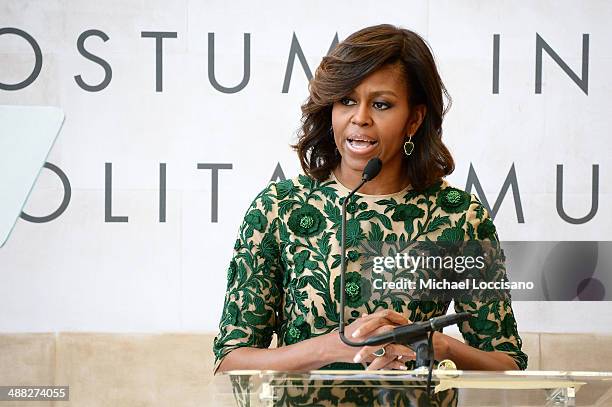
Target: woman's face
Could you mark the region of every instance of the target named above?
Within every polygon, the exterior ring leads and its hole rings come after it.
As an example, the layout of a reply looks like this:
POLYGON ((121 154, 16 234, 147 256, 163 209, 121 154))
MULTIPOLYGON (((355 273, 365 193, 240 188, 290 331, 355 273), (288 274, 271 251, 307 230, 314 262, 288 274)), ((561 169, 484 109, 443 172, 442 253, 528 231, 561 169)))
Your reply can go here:
POLYGON ((425 114, 425 105, 419 105, 411 109, 408 103, 409 97, 406 81, 399 65, 395 64, 385 66, 366 77, 352 92, 332 106, 332 121, 335 143, 342 158, 341 163, 342 169, 361 173, 369 159, 378 157, 382 160, 384 172, 394 171, 401 172, 404 152, 403 146, 407 135, 415 133, 425 114))

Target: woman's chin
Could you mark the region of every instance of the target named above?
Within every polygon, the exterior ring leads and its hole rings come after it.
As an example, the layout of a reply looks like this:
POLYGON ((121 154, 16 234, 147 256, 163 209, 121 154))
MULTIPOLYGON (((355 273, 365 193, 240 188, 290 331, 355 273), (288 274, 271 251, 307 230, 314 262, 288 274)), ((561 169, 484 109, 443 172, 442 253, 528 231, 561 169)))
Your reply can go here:
POLYGON ((349 154, 343 154, 341 161, 341 166, 343 170, 348 170, 357 172, 361 173, 364 169, 370 159, 376 157, 375 155, 367 156, 360 156, 356 157, 349 154))

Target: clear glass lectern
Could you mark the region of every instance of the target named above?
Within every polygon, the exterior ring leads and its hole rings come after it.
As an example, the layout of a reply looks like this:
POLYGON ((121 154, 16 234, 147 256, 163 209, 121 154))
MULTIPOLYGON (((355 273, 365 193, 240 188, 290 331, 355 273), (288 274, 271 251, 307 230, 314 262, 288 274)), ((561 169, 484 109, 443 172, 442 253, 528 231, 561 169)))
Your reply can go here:
POLYGON ((426 393, 427 371, 320 371, 293 373, 266 371, 235 371, 216 375, 210 386, 210 396, 214 406, 416 406, 612 406, 612 372, 509 371, 505 372, 482 372, 451 370, 434 370, 432 377, 432 392, 426 393))

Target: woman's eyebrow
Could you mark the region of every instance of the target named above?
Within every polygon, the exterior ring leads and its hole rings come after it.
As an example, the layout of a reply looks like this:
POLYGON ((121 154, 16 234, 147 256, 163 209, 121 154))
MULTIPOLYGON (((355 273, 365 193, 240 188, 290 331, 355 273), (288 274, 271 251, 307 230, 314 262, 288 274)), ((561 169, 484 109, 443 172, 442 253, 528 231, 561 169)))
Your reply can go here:
POLYGON ((385 95, 385 94, 397 97, 397 94, 391 90, 379 90, 368 93, 369 98, 370 97, 374 97, 378 96, 385 95))
MULTIPOLYGON (((394 91, 390 90, 376 90, 378 91, 373 91, 369 93, 366 95, 368 98, 372 98, 383 95, 388 95, 393 96, 397 98, 398 97, 396 93, 394 91)), ((358 93, 354 88, 347 96, 348 97, 356 97, 358 93)))

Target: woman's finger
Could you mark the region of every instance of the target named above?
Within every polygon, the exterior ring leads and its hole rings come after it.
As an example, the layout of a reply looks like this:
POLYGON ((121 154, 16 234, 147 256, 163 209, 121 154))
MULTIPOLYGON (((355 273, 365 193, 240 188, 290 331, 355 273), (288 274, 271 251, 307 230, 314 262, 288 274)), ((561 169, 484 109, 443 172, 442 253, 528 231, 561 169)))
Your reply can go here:
POLYGON ((405 363, 415 358, 415 353, 407 346, 399 344, 390 344, 385 347, 385 355, 382 357, 373 356, 373 357, 369 366, 369 370, 382 369, 396 369, 407 370, 405 363))
POLYGON ((388 330, 393 329, 396 325, 392 322, 384 318, 373 318, 368 320, 361 324, 358 328, 353 331, 352 336, 354 338, 363 337, 367 337, 371 335, 373 331, 377 330, 379 328, 386 326, 391 327, 385 330, 381 333, 387 332, 388 330))
POLYGON ((390 344, 385 347, 387 353, 393 355, 398 359, 407 361, 415 358, 415 353, 412 349, 405 345, 397 344, 390 344))
MULTIPOLYGON (((399 360, 404 361, 414 360, 416 356, 414 351, 406 345, 396 344, 389 344, 384 346, 385 348, 385 355, 390 355, 399 360)), ((356 357, 355 360, 359 360, 361 362, 370 363, 374 361, 377 357, 373 353, 382 347, 364 347, 358 352, 359 358, 356 357)))
MULTIPOLYGON (((391 352, 396 354, 396 356, 402 355, 407 357, 411 357, 409 353, 411 350, 407 347, 403 345, 391 344, 385 344, 387 345, 365 346, 358 350, 355 355, 354 358, 355 363, 365 360, 366 361, 371 360, 370 355, 382 347, 392 346, 391 350, 392 349, 397 349, 397 352, 391 352), (402 346, 405 348, 394 348, 394 346, 402 346)), ((385 325, 374 330, 369 336, 378 335, 389 331, 395 327, 391 325, 385 325)))
POLYGON ((387 370, 408 370, 408 369, 404 362, 397 360, 393 360, 385 366, 380 369, 387 370))
POLYGON ((391 362, 397 359, 392 355, 385 355, 381 357, 376 357, 368 366, 366 370, 378 370, 389 364, 391 362))
POLYGON ((403 315, 393 310, 388 309, 384 309, 368 315, 362 315, 362 319, 367 320, 380 317, 387 319, 392 323, 401 325, 409 323, 409 320, 403 315))

